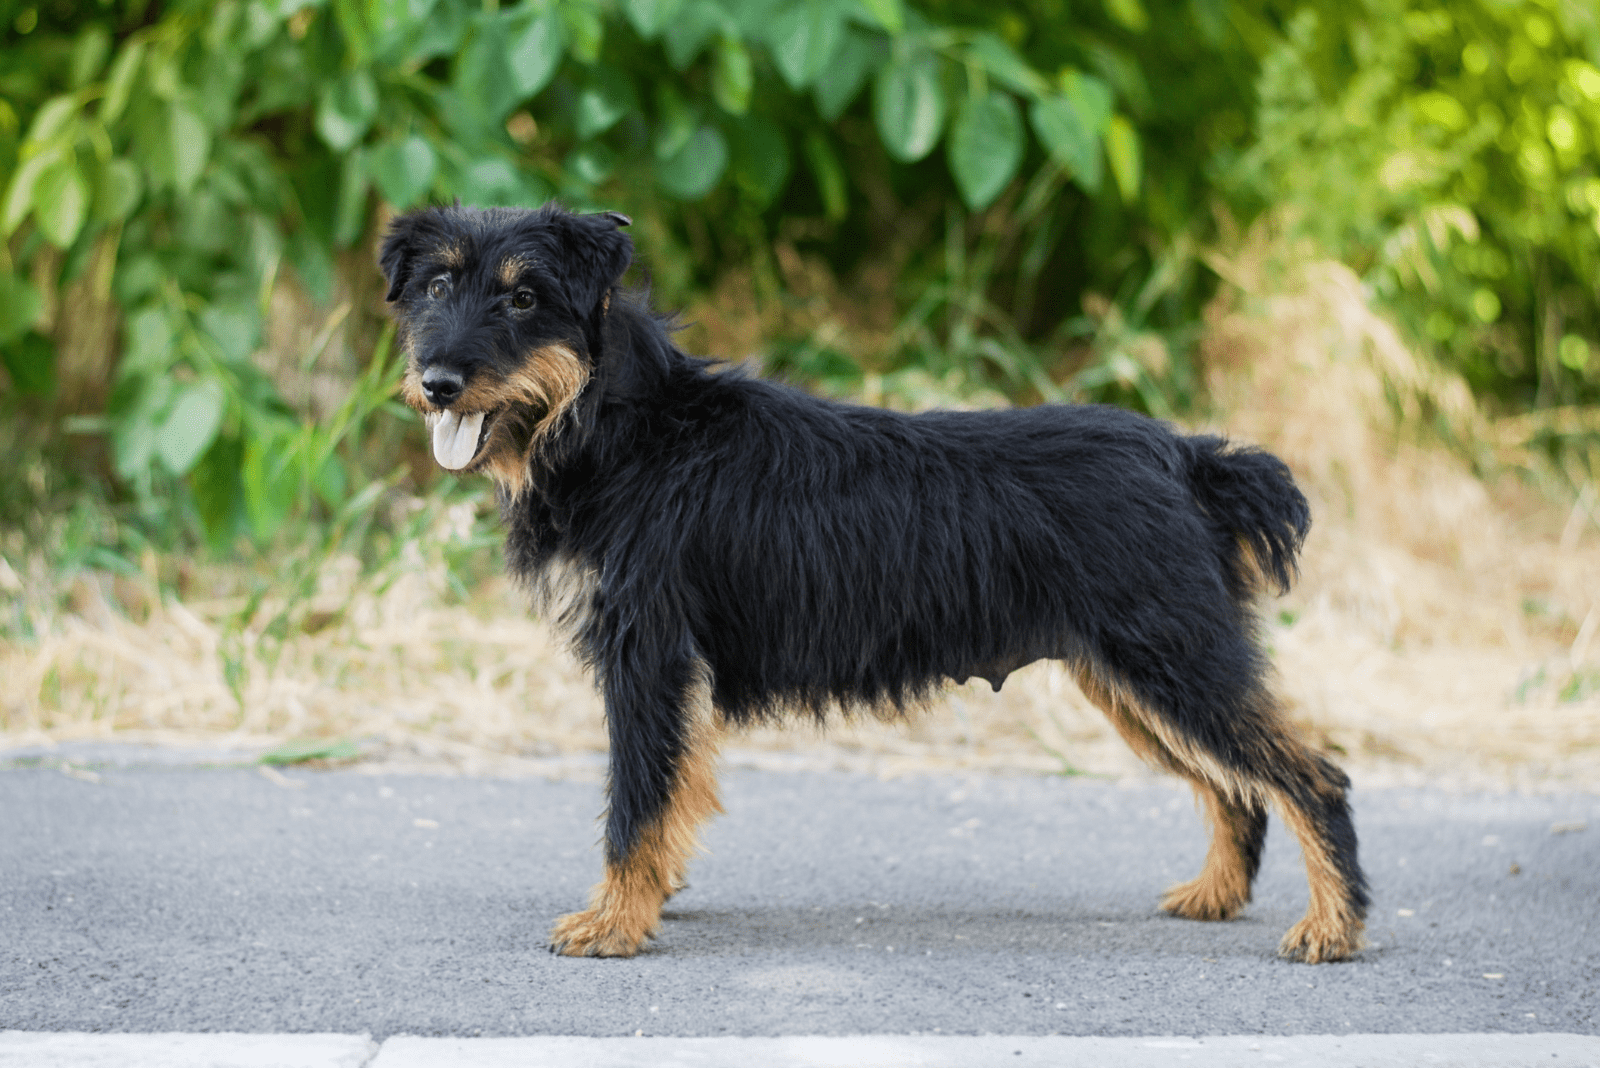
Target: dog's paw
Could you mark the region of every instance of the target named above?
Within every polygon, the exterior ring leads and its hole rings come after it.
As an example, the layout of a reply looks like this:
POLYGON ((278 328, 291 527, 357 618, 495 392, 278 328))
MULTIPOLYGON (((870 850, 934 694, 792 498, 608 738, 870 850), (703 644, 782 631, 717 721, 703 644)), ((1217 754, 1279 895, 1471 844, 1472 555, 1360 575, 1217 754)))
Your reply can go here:
POLYGON ((1218 921, 1232 919, 1249 900, 1248 890, 1242 893, 1228 888, 1219 881, 1202 875, 1196 879, 1169 887, 1162 900, 1160 907, 1173 915, 1189 919, 1207 921, 1218 921))
POLYGON ((565 956, 630 957, 638 953, 654 932, 647 925, 631 930, 632 925, 621 924, 605 910, 593 908, 563 916, 553 926, 550 937, 550 951, 565 956))
POLYGON ((1308 916, 1292 927, 1280 943, 1279 955, 1285 959, 1312 964, 1348 960, 1364 947, 1363 925, 1359 920, 1343 925, 1315 921, 1308 916))

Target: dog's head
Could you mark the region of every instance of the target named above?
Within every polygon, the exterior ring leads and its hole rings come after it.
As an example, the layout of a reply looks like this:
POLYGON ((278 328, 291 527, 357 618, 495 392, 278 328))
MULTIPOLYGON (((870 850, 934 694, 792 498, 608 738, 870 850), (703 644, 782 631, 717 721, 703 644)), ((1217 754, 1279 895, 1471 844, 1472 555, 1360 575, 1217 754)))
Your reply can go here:
POLYGON ((428 421, 435 460, 450 471, 486 471, 515 496, 525 483, 532 454, 578 398, 593 373, 592 339, 597 338, 614 288, 631 261, 632 244, 618 229, 631 220, 617 212, 580 216, 550 204, 537 210, 436 207, 410 212, 394 219, 379 256, 408 360, 402 396, 428 421))

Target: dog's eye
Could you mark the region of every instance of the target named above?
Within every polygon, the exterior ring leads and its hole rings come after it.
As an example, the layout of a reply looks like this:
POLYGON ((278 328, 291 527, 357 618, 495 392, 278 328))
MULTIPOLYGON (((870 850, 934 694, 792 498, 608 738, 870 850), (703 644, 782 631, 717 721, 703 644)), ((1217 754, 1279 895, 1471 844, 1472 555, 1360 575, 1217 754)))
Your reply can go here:
POLYGON ((448 275, 442 275, 432 280, 428 288, 428 292, 429 296, 435 299, 442 299, 448 294, 450 287, 450 280, 448 275))
POLYGON ((520 310, 525 310, 531 308, 535 302, 533 291, 524 288, 516 290, 512 297, 512 303, 514 307, 520 310))

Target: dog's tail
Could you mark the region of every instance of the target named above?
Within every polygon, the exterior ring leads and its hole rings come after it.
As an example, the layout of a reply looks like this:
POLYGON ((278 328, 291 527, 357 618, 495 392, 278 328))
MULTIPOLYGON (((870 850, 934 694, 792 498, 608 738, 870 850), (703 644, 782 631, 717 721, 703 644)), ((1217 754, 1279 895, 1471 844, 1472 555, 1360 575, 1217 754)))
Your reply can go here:
MULTIPOLYGON (((1233 537, 1236 546, 1242 541, 1251 551, 1262 575, 1273 580, 1281 594, 1289 589, 1298 571, 1296 557, 1310 528, 1311 516, 1308 502, 1295 483, 1286 463, 1260 448, 1229 446, 1224 439, 1208 435, 1182 439, 1187 451, 1187 475, 1196 499, 1207 515, 1233 537)), ((1231 561, 1236 576, 1244 574, 1237 550, 1231 561)))

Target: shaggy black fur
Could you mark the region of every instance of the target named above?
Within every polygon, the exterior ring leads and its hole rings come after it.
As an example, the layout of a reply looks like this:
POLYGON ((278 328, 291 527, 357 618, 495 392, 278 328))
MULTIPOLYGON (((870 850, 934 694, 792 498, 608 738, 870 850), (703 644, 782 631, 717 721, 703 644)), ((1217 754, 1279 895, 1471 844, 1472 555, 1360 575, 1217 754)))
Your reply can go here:
POLYGON ((1181 436, 1162 423, 1110 407, 1076 406, 911 415, 831 401, 686 355, 672 344, 672 323, 615 286, 632 258, 619 215, 576 216, 549 206, 539 211, 431 209, 397 219, 380 258, 417 374, 444 367, 486 394, 530 352, 564 345, 581 361, 588 380, 526 454, 525 480, 500 480, 510 569, 533 582, 559 565, 590 577, 566 619, 604 694, 611 743, 607 864, 625 867, 644 833, 664 817, 691 738, 687 701, 698 671, 708 674, 715 711, 731 726, 771 720, 798 709, 820 719, 834 710, 904 711, 949 682, 981 676, 998 689, 1008 673, 1039 658, 1058 658, 1140 711, 1144 755, 1240 801, 1247 885, 1258 862, 1268 800, 1297 807, 1320 832, 1357 931, 1367 901, 1340 772, 1299 745, 1267 690, 1251 600, 1264 580, 1287 590, 1311 515, 1286 466, 1270 454, 1210 436, 1181 436), (532 311, 512 308, 512 292, 532 291, 532 311), (527 264, 511 282, 505 262, 527 264))

